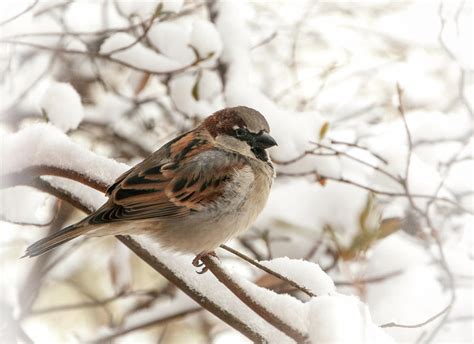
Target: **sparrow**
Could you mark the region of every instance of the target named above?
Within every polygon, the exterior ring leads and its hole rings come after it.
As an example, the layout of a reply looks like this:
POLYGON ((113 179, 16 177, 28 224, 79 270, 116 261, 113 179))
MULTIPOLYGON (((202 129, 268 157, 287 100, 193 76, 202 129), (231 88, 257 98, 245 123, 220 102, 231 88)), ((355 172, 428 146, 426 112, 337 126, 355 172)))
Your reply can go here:
POLYGON ((200 266, 200 257, 212 253, 217 247, 247 229, 255 220, 266 204, 275 173, 274 168, 266 150, 277 144, 270 134, 269 124, 261 113, 249 107, 239 106, 218 111, 208 117, 196 128, 173 139, 139 163, 118 177, 106 192, 108 199, 99 209, 79 222, 58 231, 26 248, 25 256, 34 257, 42 254, 79 236, 93 236, 145 234, 164 248, 179 252, 196 254, 193 265, 200 266))

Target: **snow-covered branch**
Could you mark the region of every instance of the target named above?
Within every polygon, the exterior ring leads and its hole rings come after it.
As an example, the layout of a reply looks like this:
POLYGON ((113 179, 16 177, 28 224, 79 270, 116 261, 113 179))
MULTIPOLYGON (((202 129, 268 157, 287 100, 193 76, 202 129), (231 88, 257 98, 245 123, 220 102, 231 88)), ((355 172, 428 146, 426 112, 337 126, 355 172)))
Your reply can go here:
POLYGON ((65 1, 56 3, 31 0, 0 5, 1 46, 0 194, 1 248, 5 278, 0 299, 8 324, 5 338, 27 342, 113 341, 147 342, 172 341, 177 337, 220 344, 249 338, 258 342, 386 342, 388 335, 401 342, 472 342, 472 225, 474 217, 472 96, 472 5, 469 1, 344 3, 340 2, 257 2, 234 0, 65 1), (174 137, 189 130, 214 111, 233 105, 249 105, 264 114, 279 145, 269 150, 277 173, 266 207, 252 228, 216 251, 220 260, 207 259, 212 271, 199 276, 191 264, 192 256, 172 254, 140 237, 119 237, 129 248, 112 237, 79 239, 36 260, 18 259, 27 245, 97 209, 107 200, 103 193, 116 177, 174 137))

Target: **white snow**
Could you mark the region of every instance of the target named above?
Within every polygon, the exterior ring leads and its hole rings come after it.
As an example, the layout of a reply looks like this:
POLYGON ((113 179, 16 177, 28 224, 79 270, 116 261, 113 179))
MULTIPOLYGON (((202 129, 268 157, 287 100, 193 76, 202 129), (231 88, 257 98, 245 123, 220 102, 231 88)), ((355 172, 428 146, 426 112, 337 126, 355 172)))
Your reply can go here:
MULTIPOLYGON (((2 40, 21 35, 20 41, 86 52, 104 38, 98 52, 123 63, 115 63, 81 54, 57 54, 8 43, 0 52, 2 113, 0 155, 2 176, 43 164, 77 171, 100 183, 108 184, 142 157, 130 156, 128 143, 121 148, 122 138, 150 152, 221 107, 240 105, 252 106, 264 114, 279 145, 270 150, 274 161, 289 160, 314 147, 309 141, 320 142, 360 159, 362 163, 344 156, 308 156, 290 165, 276 165, 277 175, 267 206, 254 227, 244 235, 259 254, 278 257, 262 263, 320 295, 305 302, 289 295, 280 295, 254 285, 255 269, 223 255, 225 269, 250 296, 318 343, 383 343, 392 341, 416 342, 422 333, 432 331, 439 320, 417 329, 379 328, 374 325, 394 321, 408 325, 422 322, 448 305, 450 293, 445 272, 439 266, 439 255, 423 218, 415 215, 416 226, 402 221, 402 230, 375 241, 367 251, 335 266, 326 274, 319 267, 330 267, 335 241, 323 232, 326 225, 334 229, 338 245, 348 246, 360 232, 360 216, 369 196, 369 190, 331 180, 319 184, 314 177, 285 177, 281 175, 316 170, 321 174, 353 181, 378 190, 403 193, 402 186, 364 163, 404 177, 409 143, 398 108, 397 83, 402 87, 405 116, 414 145, 408 178, 410 192, 449 198, 470 211, 474 210, 472 115, 473 96, 472 67, 472 3, 468 1, 420 2, 358 2, 356 7, 346 2, 277 1, 272 4, 225 0, 216 2, 217 22, 212 23, 206 4, 186 1, 78 1, 42 13, 52 5, 42 2, 16 20, 2 26, 2 40), (160 75, 192 64, 196 59, 192 46, 202 58, 212 53, 212 58, 180 73, 160 75), (135 41, 158 7, 163 10, 144 39, 135 41), (365 150, 331 143, 330 139, 356 143, 383 157, 387 164, 365 150), (82 129, 66 135, 84 120, 90 121, 91 132, 82 129), (153 73, 142 90, 137 90, 145 74, 140 69, 153 73), (375 282, 363 281, 397 271, 401 273, 375 282), (38 124, 41 108, 48 114, 49 124, 38 124), (354 283, 335 291, 334 280, 354 283), (319 139, 320 129, 326 122, 330 126, 325 138, 319 139), (267 231, 271 241, 268 248, 259 235, 267 231), (314 251, 311 262, 299 260, 314 251), (85 34, 64 36, 65 30, 85 34), (224 79, 217 63, 225 64, 224 79), (106 34, 94 35, 95 30, 105 30, 106 34), (109 155, 127 164, 103 157, 109 155)), ((110 296, 116 288, 159 286, 164 282, 150 268, 143 269, 132 254, 111 238, 92 239, 61 262, 46 278, 43 292, 62 293, 60 285, 81 279, 94 280, 94 297, 110 296), (109 274, 110 263, 123 269, 112 286, 109 274), (82 273, 85 268, 93 268, 93 273, 82 273)), ((448 320, 432 343, 472 343, 473 216, 446 203, 434 202, 428 214, 442 241, 446 260, 455 280, 456 299, 448 320)), ((198 276, 190 263, 193 257, 172 254, 143 238, 136 238, 192 288, 261 333, 271 343, 292 342, 244 306, 209 273, 198 276)), ((0 301, 16 309, 19 289, 35 260, 17 260, 26 245, 46 235, 50 227, 2 223, 2 267, 9 279, 1 285, 0 301)), ((117 331, 95 321, 104 318, 91 310, 85 317, 69 312, 51 315, 61 322, 46 323, 43 317, 29 317, 22 325, 34 341, 55 342, 85 340, 117 331), (63 324, 62 319, 73 317, 74 335, 63 324), (75 326, 83 318, 90 327, 75 326)), ((25 186, 0 190, 0 216, 2 220, 44 225, 53 219, 56 199, 25 186)), ((109 306, 115 319, 123 319, 125 328, 195 305, 179 291, 174 298, 163 297, 144 310, 128 315, 138 300, 132 297, 109 306)), ((202 318, 212 329, 210 334, 216 343, 243 342, 243 337, 215 317, 206 312, 185 319, 184 326, 202 334, 202 318)), ((45 175, 44 180, 74 196, 92 210, 107 200, 102 193, 68 179, 45 175)), ((375 228, 379 217, 401 217, 414 213, 408 198, 378 195, 370 219, 375 228)), ((34 1, 19 1, 14 4, 0 3, 0 22, 20 12, 34 1)), ((159 329, 139 331, 117 342, 155 342, 159 329)), ((414 205, 425 211, 428 200, 414 197, 414 205)), ((168 327, 169 332, 183 332, 183 322, 168 327)), ((75 212, 69 221, 79 220, 81 213, 75 212)), ((230 244, 246 250, 238 241, 230 244)), ((65 252, 70 246, 63 246, 57 253, 65 252)))
POLYGON ((215 72, 207 71, 203 71, 200 78, 197 74, 190 74, 178 75, 170 80, 170 94, 173 101, 179 110, 191 116, 198 115, 204 117, 222 108, 222 99, 218 93, 222 86, 221 82, 215 72), (197 93, 198 99, 195 98, 193 94, 193 90, 196 85, 197 82, 197 93))
POLYGON ((80 96, 70 84, 66 83, 51 82, 41 100, 39 105, 41 110, 47 117, 49 121, 64 132, 77 128, 81 122, 84 116, 84 110, 82 106, 80 96))
POLYGON ((215 26, 211 22, 204 20, 197 20, 193 22, 193 27, 190 40, 190 44, 198 51, 201 58, 209 57, 212 53, 212 59, 217 59, 220 55, 222 51, 222 42, 218 32, 215 26))
MULTIPOLYGON (((399 270, 403 273, 376 284, 368 284, 367 301, 375 322, 381 324, 392 322, 407 324, 415 324, 423 322, 431 316, 441 311, 449 303, 448 294, 443 291, 441 286, 438 282, 439 275, 435 267, 430 266, 431 261, 430 257, 424 249, 410 240, 405 235, 395 234, 376 245, 368 263, 367 271, 370 271, 370 276, 379 276, 399 270), (397 260, 389 258, 396 256, 397 260)), ((386 330, 398 341, 408 341, 435 325, 437 323, 432 323, 427 326, 409 331, 398 330, 392 327, 386 330)))
MULTIPOLYGON (((54 187, 58 189, 66 192, 72 195, 78 199, 83 204, 89 209, 95 209, 104 204, 107 199, 104 194, 96 190, 75 181, 68 179, 59 177, 49 176, 43 176, 42 178, 54 187)), ((112 172, 110 182, 107 184, 111 184, 119 174, 113 174, 112 172)))
POLYGON ((200 80, 198 86, 198 93, 200 99, 204 99, 211 100, 220 95, 223 89, 222 82, 217 72, 205 69, 202 72, 200 80))
POLYGON ((281 257, 268 261, 260 261, 261 264, 279 273, 300 285, 307 288, 318 296, 331 293, 335 291, 334 283, 328 275, 322 271, 319 265, 303 260, 292 259, 285 257, 281 257))
POLYGON ((122 12, 128 16, 132 15, 137 15, 143 18, 147 18, 151 17, 154 11, 161 5, 162 12, 179 12, 182 6, 183 6, 184 0, 158 0, 160 1, 150 0, 133 1, 123 0, 117 1, 119 7, 122 12))
POLYGON ((136 68, 151 72, 161 73, 173 71, 184 66, 182 63, 171 59, 150 49, 139 43, 132 45, 137 39, 129 34, 123 33, 116 33, 107 39, 101 46, 100 52, 105 55, 109 55, 114 59, 121 61, 136 68))
POLYGON ((362 343, 366 344, 371 343, 375 344, 382 343, 396 343, 372 322, 368 308, 353 296, 339 295, 323 296, 312 299, 309 303, 309 329, 310 339, 312 343, 362 343))
POLYGON ((296 229, 309 231, 315 235, 321 235, 325 226, 329 224, 339 236, 340 244, 347 244, 358 229, 359 216, 366 203, 368 192, 359 188, 330 181, 324 186, 309 180, 300 179, 289 182, 276 183, 269 197, 268 204, 257 220, 257 226, 264 228, 273 228, 285 225, 296 229))
POLYGON ((8 189, 0 190, 0 216, 6 220, 16 223, 23 223, 37 225, 44 225, 50 223, 54 217, 54 211, 56 207, 55 198, 48 194, 43 193, 26 186, 18 186, 8 189))
POLYGON ((205 296, 215 303, 222 306, 227 311, 239 319, 258 332, 271 342, 286 343, 291 343, 292 341, 261 318, 252 312, 238 299, 228 289, 223 287, 212 274, 208 273, 201 275, 197 274, 195 269, 190 262, 194 259, 189 255, 179 255, 163 252, 163 248, 158 245, 151 242, 147 238, 135 236, 135 238, 141 245, 155 256, 195 291, 205 296))
POLYGON ((126 165, 107 158, 98 156, 86 149, 76 144, 55 126, 41 123, 28 126, 16 133, 7 135, 3 138, 0 152, 0 156, 2 163, 2 174, 7 174, 21 171, 29 167, 45 165, 46 166, 52 166, 76 171, 88 176, 99 182, 111 184, 118 175, 129 167, 126 165), (91 171, 95 172, 91 176, 91 171))
MULTIPOLYGON (((281 295, 264 288, 259 287, 232 270, 228 270, 234 282, 243 288, 252 298, 292 326, 304 333, 310 333, 311 338, 323 338, 331 343, 345 337, 347 341, 349 336, 344 337, 340 332, 343 326, 338 318, 344 316, 344 325, 352 321, 352 334, 357 335, 356 339, 362 343, 364 339, 370 339, 374 343, 384 340, 388 343, 392 341, 385 334, 372 323, 368 312, 364 305, 352 297, 345 297, 338 295, 332 296, 318 296, 306 304, 291 296, 285 294, 281 295), (337 308, 334 312, 334 316, 326 318, 324 315, 331 311, 332 306, 319 305, 319 298, 326 300, 327 304, 336 304, 337 308), (326 329, 320 329, 320 321, 325 321, 326 329)), ((226 289, 222 287, 212 274, 197 275, 189 263, 192 258, 188 256, 177 256, 163 253, 161 248, 137 236, 135 239, 182 278, 195 290, 202 293, 218 304, 225 305, 226 310, 230 312, 264 335, 270 342, 287 343, 289 339, 270 327, 253 313, 240 303, 237 298, 226 289)), ((328 292, 332 291, 330 279, 322 271, 315 269, 312 272, 317 280, 305 279, 306 285, 322 292, 328 292)), ((274 265, 270 262, 265 263, 273 268, 281 265, 281 260, 277 260, 274 265)), ((304 277, 299 276, 297 282, 303 282, 304 277)), ((296 260, 295 264, 302 266, 296 260)), ((306 271, 309 266, 303 266, 306 271)))
POLYGON ((190 38, 191 26, 180 24, 176 22, 160 22, 153 26, 148 32, 148 36, 152 44, 164 55, 178 61, 184 65, 190 65, 195 59, 195 54, 189 46, 190 42, 190 38))

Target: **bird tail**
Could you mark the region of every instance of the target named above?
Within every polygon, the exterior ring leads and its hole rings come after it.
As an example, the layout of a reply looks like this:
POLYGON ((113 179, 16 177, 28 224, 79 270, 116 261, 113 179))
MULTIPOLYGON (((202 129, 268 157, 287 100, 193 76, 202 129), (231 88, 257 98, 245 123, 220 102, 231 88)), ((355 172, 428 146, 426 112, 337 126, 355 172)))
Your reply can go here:
POLYGON ((71 225, 60 230, 42 239, 31 245, 26 249, 25 254, 21 257, 35 257, 43 254, 83 234, 89 230, 88 226, 82 221, 78 223, 71 225))

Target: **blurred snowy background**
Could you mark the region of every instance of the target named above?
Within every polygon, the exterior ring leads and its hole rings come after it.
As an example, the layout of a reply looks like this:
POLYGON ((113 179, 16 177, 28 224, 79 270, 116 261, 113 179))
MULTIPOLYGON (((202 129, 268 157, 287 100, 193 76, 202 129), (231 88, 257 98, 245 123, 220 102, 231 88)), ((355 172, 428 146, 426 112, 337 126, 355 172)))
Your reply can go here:
MULTIPOLYGON (((110 343, 244 343, 244 336, 195 303, 114 238, 80 240, 37 259, 18 260, 26 246, 84 215, 81 211, 50 194, 53 189, 66 193, 90 210, 104 202, 102 194, 84 185, 57 177, 34 177, 51 167, 82 173, 93 181, 109 184, 128 166, 139 161, 176 135, 190 129, 211 113, 226 106, 247 105, 266 115, 279 146, 271 151, 278 175, 267 206, 252 230, 228 244, 298 282, 319 296, 310 297, 224 251, 217 251, 225 268, 247 292, 315 343, 335 342, 472 343, 474 339, 473 260, 474 169, 473 152, 473 3, 469 1, 225 1, 4 1, 0 3, 1 172, 0 209, 1 228, 0 337, 3 343, 61 343, 92 341, 110 343)), ((290 341, 226 292, 210 273, 197 276, 187 257, 156 253, 181 279, 262 335, 265 340, 278 343, 290 341)))

